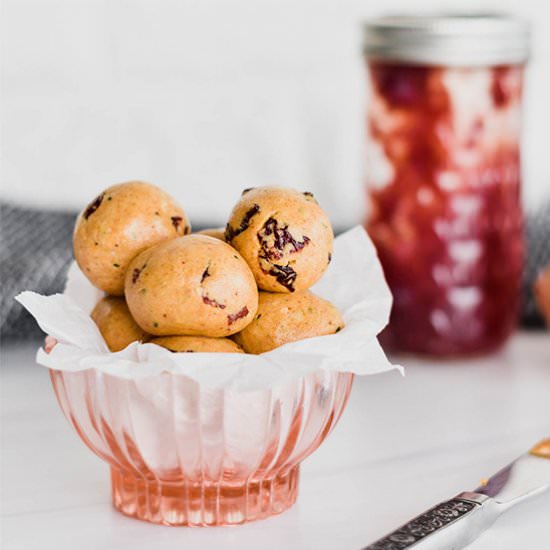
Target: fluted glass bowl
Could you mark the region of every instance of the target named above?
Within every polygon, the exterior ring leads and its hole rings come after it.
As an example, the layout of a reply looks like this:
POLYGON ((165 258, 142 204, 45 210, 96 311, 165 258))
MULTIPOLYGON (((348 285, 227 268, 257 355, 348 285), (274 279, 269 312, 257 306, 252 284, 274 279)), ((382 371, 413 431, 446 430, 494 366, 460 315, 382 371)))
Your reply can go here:
POLYGON ((297 498, 300 462, 317 448, 336 424, 345 406, 353 380, 352 374, 319 370, 276 388, 244 392, 221 389, 205 389, 185 375, 165 373, 139 380, 129 380, 91 369, 77 372, 50 370, 51 378, 58 401, 65 415, 86 445, 111 466, 113 506, 125 515, 159 524, 201 526, 238 524, 278 514, 291 506, 297 498))

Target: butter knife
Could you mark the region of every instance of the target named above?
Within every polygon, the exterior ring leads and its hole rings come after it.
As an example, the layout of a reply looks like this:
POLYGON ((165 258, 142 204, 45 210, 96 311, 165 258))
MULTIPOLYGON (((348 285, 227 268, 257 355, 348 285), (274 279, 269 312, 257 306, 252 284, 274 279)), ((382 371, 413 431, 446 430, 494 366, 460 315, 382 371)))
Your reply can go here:
POLYGON ((550 439, 546 439, 535 446, 529 451, 485 481, 474 492, 464 492, 451 499, 437 505, 381 539, 364 548, 363 550, 402 550, 412 548, 416 550, 460 550, 472 542, 485 530, 492 525, 499 516, 510 508, 523 501, 550 489, 550 439))

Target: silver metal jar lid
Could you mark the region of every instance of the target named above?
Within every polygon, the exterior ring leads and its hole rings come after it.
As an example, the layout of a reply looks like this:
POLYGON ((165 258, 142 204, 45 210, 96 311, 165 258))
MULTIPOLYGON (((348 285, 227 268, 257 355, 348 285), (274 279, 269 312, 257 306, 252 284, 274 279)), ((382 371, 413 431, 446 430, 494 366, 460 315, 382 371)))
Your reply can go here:
POLYGON ((369 58, 413 64, 422 64, 446 66, 483 66, 505 64, 513 64, 525 62, 529 54, 530 36, 530 27, 526 21, 511 16, 494 14, 479 15, 409 16, 387 16, 368 21, 364 26, 364 52, 369 58))

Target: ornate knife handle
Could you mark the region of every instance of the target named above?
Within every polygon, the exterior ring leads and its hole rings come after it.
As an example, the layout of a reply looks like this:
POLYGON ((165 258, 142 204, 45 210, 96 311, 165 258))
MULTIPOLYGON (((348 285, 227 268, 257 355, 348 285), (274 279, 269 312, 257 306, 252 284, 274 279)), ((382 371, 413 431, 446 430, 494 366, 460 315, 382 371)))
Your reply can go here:
POLYGON ((427 536, 441 529, 446 527, 458 519, 473 511, 477 507, 481 505, 478 503, 458 498, 455 498, 439 504, 427 511, 378 541, 364 548, 363 550, 403 550, 409 548, 427 536))

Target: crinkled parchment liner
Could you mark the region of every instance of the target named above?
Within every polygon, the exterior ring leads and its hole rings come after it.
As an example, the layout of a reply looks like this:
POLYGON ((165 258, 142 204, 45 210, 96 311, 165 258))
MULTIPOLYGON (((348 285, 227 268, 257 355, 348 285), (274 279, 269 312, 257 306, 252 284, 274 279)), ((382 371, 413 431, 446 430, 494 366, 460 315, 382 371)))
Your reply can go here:
POLYGON ((74 263, 70 269, 64 294, 44 296, 28 291, 19 294, 16 299, 33 315, 43 331, 57 339, 58 343, 49 355, 41 348, 37 354, 37 363, 55 370, 76 371, 92 368, 124 378, 138 379, 164 372, 184 374, 204 386, 245 391, 273 387, 318 369, 369 375, 402 368, 390 363, 376 337, 388 322, 392 299, 373 245, 363 228, 359 226, 336 238, 332 262, 323 277, 311 290, 331 302, 342 312, 346 327, 336 334, 312 338, 288 344, 261 355, 218 353, 174 354, 159 346, 134 342, 121 352, 110 353, 99 331, 89 315, 102 293, 91 285, 74 263))

